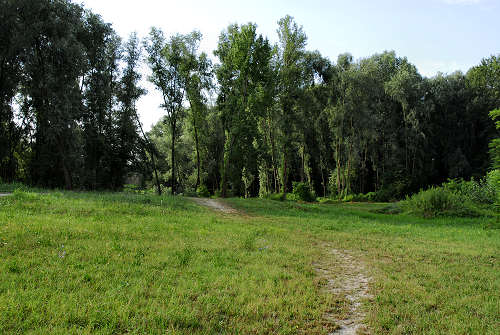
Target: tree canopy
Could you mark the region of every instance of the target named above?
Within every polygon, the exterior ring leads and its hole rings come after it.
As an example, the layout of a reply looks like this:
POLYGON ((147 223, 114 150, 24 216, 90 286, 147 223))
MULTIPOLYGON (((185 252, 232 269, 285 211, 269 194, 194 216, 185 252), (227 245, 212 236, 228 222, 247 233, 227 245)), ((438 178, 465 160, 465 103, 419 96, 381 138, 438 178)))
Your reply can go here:
POLYGON ((203 35, 197 31, 187 34, 165 33, 154 27, 142 43, 135 33, 125 41, 98 15, 69 0, 0 0, 0 178, 4 181, 20 181, 34 185, 72 189, 101 189, 120 190, 128 182, 168 190, 172 193, 193 193, 200 189, 224 196, 258 196, 289 192, 294 182, 306 183, 317 195, 340 197, 356 193, 376 192, 380 200, 396 199, 428 186, 454 178, 483 177, 490 169, 499 169, 498 138, 498 110, 500 106, 500 55, 489 55, 465 73, 438 74, 431 78, 424 77, 408 59, 388 50, 359 60, 346 52, 333 60, 307 48, 307 36, 303 28, 289 15, 277 22, 278 42, 273 44, 259 32, 255 24, 232 24, 222 31, 213 58, 198 50, 203 35), (142 62, 148 64, 151 72, 149 79, 163 97, 161 121, 148 133, 144 133, 135 104, 146 91, 140 87, 142 62))

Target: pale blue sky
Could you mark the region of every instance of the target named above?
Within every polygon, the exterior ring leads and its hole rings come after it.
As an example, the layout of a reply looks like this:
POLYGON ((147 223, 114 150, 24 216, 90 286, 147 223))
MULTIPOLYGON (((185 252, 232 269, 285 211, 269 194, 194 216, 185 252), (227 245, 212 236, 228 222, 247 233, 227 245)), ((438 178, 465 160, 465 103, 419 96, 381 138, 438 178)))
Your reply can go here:
MULTIPOLYGON (((349 52, 357 59, 387 50, 395 50, 398 56, 406 56, 418 69, 423 76, 434 76, 438 71, 449 73, 458 70, 467 71, 470 67, 479 63, 481 59, 500 52, 500 0, 372 0, 331 1, 321 0, 235 1, 225 0, 199 1, 192 0, 170 1, 82 0, 83 4, 101 15, 105 21, 112 23, 114 28, 123 37, 127 37, 131 31, 137 31, 141 37, 146 35, 151 26, 159 26, 166 34, 177 33, 186 33, 196 29, 202 32, 204 39, 201 46, 202 50, 210 54, 216 47, 219 34, 228 24, 254 22, 258 25, 258 31, 275 43, 276 37, 277 20, 288 14, 294 17, 297 23, 301 24, 308 37, 308 50, 315 50, 334 61, 340 53, 349 52)), ((138 107, 146 129, 163 114, 157 107, 161 102, 158 95, 150 94, 140 100, 138 107)), ((153 88, 147 84, 147 88, 152 94, 153 88)))

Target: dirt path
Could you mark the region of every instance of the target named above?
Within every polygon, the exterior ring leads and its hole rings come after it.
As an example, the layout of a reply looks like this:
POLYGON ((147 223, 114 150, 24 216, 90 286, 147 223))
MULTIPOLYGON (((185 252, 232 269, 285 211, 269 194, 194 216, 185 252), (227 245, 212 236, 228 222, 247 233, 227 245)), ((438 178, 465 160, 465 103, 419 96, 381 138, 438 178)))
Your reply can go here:
POLYGON ((226 214, 238 214, 238 211, 225 203, 222 201, 217 199, 203 198, 191 198, 194 202, 202 206, 207 207, 216 211, 219 211, 226 214))
POLYGON ((336 306, 324 316, 325 320, 329 322, 333 322, 340 327, 329 335, 341 335, 370 334, 366 326, 363 321, 366 316, 362 309, 362 304, 363 300, 371 297, 369 293, 369 283, 371 279, 367 274, 364 264, 348 250, 343 250, 335 249, 328 245, 323 247, 328 251, 328 256, 321 262, 314 264, 316 272, 325 284, 324 288, 327 294, 333 295, 336 306))
MULTIPOLYGON (((365 335, 370 333, 363 321, 366 315, 362 309, 363 300, 370 298, 369 285, 371 279, 368 275, 364 265, 353 253, 347 250, 334 249, 329 243, 319 246, 327 251, 327 255, 319 262, 314 264, 315 270, 321 282, 325 283, 324 287, 325 293, 334 296, 331 300, 336 302, 336 305, 327 312, 324 316, 325 321, 330 324, 333 323, 339 327, 333 332, 328 335, 365 335)), ((202 206, 227 214, 242 214, 221 200, 217 199, 201 198, 190 198, 196 203, 202 206)))

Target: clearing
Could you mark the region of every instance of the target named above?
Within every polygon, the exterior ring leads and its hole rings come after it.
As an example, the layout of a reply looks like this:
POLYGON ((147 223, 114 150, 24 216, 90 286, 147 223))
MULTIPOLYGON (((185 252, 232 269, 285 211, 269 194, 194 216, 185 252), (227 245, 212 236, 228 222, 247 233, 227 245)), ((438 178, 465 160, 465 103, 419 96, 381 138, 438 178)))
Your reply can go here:
POLYGON ((234 199, 196 204, 188 198, 130 194, 51 192, 44 194, 18 192, 0 200, 0 333, 63 334, 350 334, 354 332, 377 334, 498 334, 500 330, 500 264, 500 236, 497 224, 490 219, 423 219, 402 215, 386 215, 371 213, 379 204, 348 204, 334 205, 304 204, 257 199, 234 199))

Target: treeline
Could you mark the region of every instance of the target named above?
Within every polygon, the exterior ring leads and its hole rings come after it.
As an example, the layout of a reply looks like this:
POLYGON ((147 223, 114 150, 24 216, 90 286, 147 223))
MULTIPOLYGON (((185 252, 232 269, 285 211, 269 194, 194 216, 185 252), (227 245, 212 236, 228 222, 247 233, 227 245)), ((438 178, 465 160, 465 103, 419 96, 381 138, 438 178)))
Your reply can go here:
POLYGON ((134 34, 124 44, 112 28, 97 15, 71 2, 62 0, 0 0, 0 178, 4 181, 23 181, 30 184, 47 187, 73 189, 120 189, 130 171, 142 169, 146 158, 143 141, 138 135, 138 123, 135 103, 144 91, 137 86, 140 76, 137 72, 141 58, 139 42, 134 34))
MULTIPOLYGON (((210 192, 226 195, 253 196, 289 192, 293 181, 300 181, 310 185, 317 195, 344 196, 348 194, 377 191, 380 200, 401 197, 428 185, 441 183, 449 178, 481 178, 491 166, 488 151, 488 143, 499 135, 487 113, 500 105, 500 58, 492 56, 464 74, 458 72, 448 75, 440 74, 432 78, 424 78, 406 58, 397 57, 394 52, 385 52, 355 62, 350 54, 340 55, 335 64, 319 53, 306 50, 307 38, 302 28, 288 16, 278 22, 278 43, 273 45, 264 37, 258 34, 255 25, 231 25, 221 34, 215 55, 219 61, 212 67, 216 102, 208 105, 200 94, 194 103, 187 88, 183 88, 186 105, 178 101, 179 112, 172 113, 173 106, 165 100, 166 116, 151 131, 151 137, 162 156, 161 183, 178 191, 192 191, 202 184, 207 186, 210 192), (176 128, 171 123, 175 118, 176 128)), ((177 36, 169 41, 162 40, 160 49, 171 50, 177 39, 189 41, 189 36, 177 36)), ((196 59, 196 50, 186 41, 184 49, 193 51, 186 59, 196 59)), ((167 57, 170 51, 165 51, 167 67, 181 67, 167 57)), ((155 29, 149 41, 157 41, 155 29)), ((190 75, 197 77, 197 70, 192 70, 190 75)), ((182 65, 183 57, 176 57, 182 65)))
POLYGON ((207 191, 225 196, 255 196, 289 192, 295 180, 310 185, 317 195, 339 196, 376 191, 380 200, 401 197, 428 185, 437 184, 451 178, 482 177, 491 166, 487 146, 499 134, 487 113, 500 106, 500 58, 492 55, 466 73, 440 74, 432 78, 422 77, 415 66, 393 52, 386 52, 355 61, 350 54, 341 54, 335 62, 315 51, 307 51, 307 35, 291 16, 286 16, 277 23, 279 41, 274 45, 257 32, 256 24, 231 25, 221 33, 213 64, 207 55, 197 50, 202 37, 199 32, 165 37, 161 30, 154 28, 145 40, 143 53, 152 73, 149 79, 162 94, 164 115, 148 134, 142 133, 134 103, 145 92, 138 86, 141 49, 136 36, 123 45, 111 27, 94 14, 68 1, 1 1, 0 85, 2 113, 0 117, 0 177, 5 181, 20 180, 41 186, 93 189, 121 189, 129 176, 142 176, 141 183, 178 193, 207 191))

